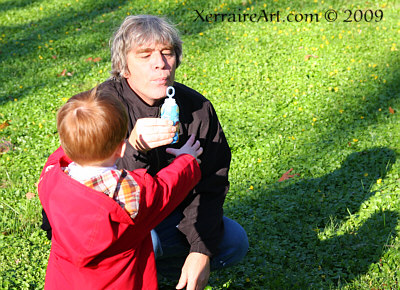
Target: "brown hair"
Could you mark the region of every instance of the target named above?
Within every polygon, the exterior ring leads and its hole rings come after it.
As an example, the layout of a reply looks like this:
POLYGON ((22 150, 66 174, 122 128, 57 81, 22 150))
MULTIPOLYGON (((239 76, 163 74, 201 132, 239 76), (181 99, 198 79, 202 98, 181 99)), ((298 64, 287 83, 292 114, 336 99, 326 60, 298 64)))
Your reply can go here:
POLYGON ((125 109, 122 103, 115 97, 102 93, 96 89, 82 93, 73 97, 65 104, 60 108, 57 114, 57 127, 61 145, 69 158, 81 165, 99 161, 109 158, 122 142, 126 136, 127 132, 128 117, 125 109))

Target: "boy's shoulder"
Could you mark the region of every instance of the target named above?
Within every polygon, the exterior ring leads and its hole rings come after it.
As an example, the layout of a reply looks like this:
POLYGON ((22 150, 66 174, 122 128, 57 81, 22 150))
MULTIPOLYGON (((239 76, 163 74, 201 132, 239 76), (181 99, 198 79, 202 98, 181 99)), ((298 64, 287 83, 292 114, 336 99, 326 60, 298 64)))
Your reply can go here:
POLYGON ((133 176, 123 169, 119 170, 108 170, 101 174, 95 176, 83 182, 84 185, 95 190, 103 193, 113 199, 129 214, 132 219, 136 217, 139 209, 140 195, 140 187, 133 176))

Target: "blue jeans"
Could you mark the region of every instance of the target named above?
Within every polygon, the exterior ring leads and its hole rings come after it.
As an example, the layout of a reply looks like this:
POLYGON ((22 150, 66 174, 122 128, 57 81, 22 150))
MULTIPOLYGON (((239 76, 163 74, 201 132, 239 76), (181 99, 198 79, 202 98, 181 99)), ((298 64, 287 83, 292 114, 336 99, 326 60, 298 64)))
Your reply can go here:
MULTIPOLYGON (((190 247, 185 236, 176 228, 183 216, 181 212, 175 211, 162 222, 151 232, 158 273, 167 278, 175 280, 179 279, 183 265, 189 253, 190 247)), ((218 247, 218 254, 212 257, 210 263, 211 271, 231 266, 241 261, 247 253, 249 245, 247 235, 244 229, 236 222, 226 217, 223 217, 224 227, 224 235, 218 247)))

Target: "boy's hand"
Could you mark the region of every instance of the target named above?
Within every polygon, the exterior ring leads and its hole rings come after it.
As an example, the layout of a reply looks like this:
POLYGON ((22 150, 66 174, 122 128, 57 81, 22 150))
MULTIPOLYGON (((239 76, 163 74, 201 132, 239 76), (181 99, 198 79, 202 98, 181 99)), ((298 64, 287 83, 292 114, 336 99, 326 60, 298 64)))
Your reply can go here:
POLYGON ((191 135, 187 142, 180 148, 179 149, 169 148, 166 149, 166 152, 173 155, 177 157, 180 155, 185 154, 189 154, 196 158, 197 161, 200 165, 201 161, 197 158, 202 154, 204 148, 200 147, 200 143, 199 140, 195 141, 195 135, 191 135))

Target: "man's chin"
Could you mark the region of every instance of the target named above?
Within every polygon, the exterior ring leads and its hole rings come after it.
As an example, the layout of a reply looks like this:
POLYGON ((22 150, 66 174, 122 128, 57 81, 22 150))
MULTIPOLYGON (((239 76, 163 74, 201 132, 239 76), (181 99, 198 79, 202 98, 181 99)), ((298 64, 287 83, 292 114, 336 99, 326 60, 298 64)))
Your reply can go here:
POLYGON ((170 86, 166 85, 163 85, 165 86, 159 86, 156 90, 155 88, 153 96, 157 99, 161 99, 165 97, 167 92, 167 88, 170 86))

